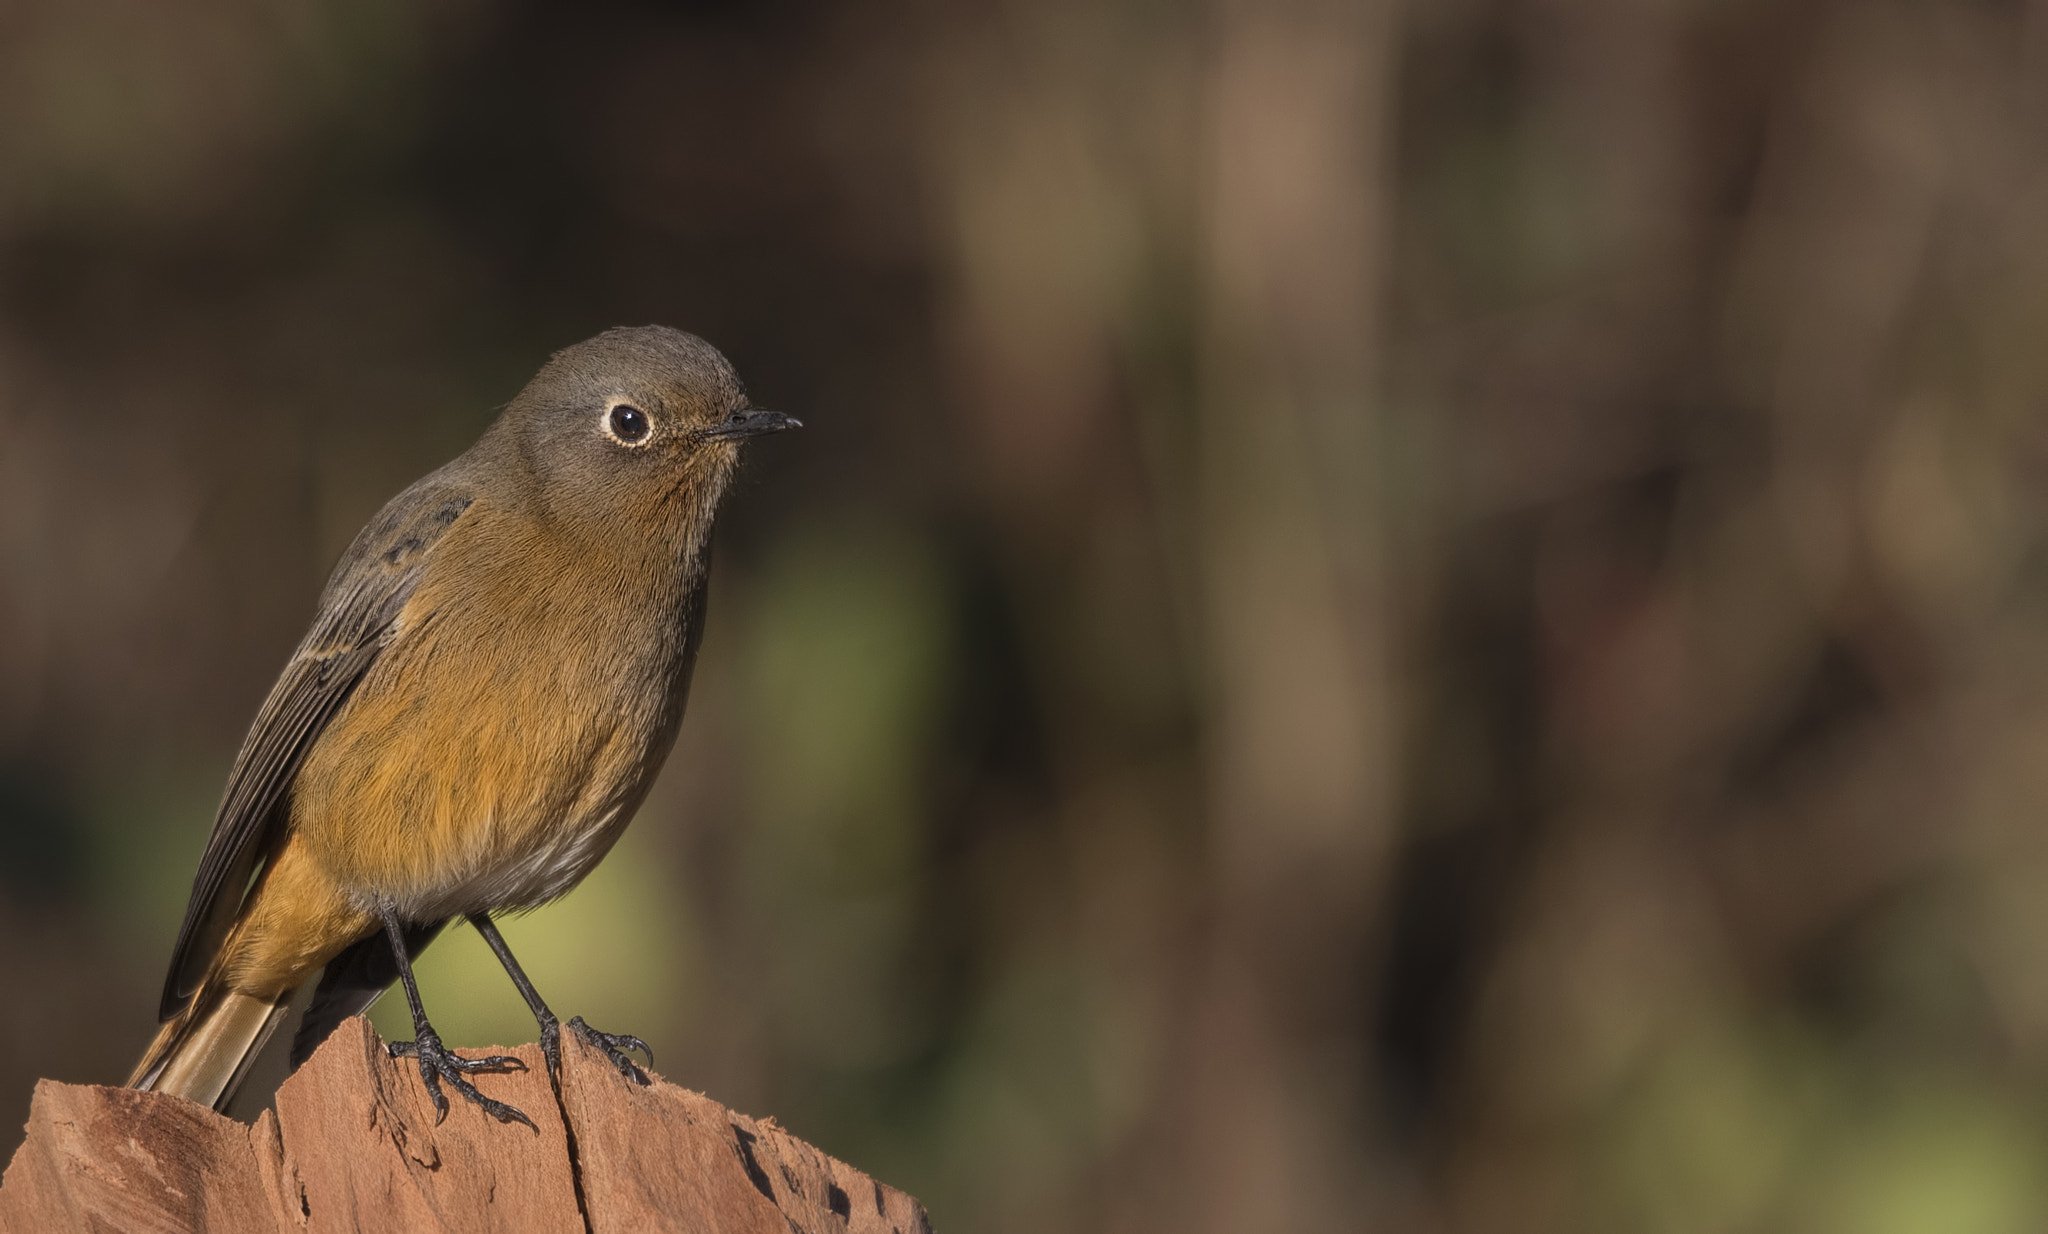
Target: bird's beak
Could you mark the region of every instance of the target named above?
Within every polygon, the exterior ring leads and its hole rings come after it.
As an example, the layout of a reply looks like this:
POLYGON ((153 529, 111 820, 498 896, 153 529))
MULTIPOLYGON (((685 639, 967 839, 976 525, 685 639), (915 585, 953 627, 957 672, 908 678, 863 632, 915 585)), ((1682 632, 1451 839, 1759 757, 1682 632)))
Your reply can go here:
POLYGON ((737 440, 802 427, 802 422, 794 417, 783 413, 755 408, 744 408, 734 412, 725 420, 710 427, 698 430, 695 435, 699 441, 722 441, 737 440))

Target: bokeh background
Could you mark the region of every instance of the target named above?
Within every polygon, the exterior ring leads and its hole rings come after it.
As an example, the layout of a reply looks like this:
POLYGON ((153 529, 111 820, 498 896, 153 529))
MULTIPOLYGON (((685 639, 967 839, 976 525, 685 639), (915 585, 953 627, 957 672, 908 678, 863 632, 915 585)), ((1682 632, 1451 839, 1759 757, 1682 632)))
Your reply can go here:
MULTIPOLYGON (((664 1071, 920 1195, 943 1231, 1788 1231, 1980 1234, 2048 1228, 2048 10, 2041 0, 1028 0, 649 4, 372 0, 10 0, 0 10, 0 1151, 11 1149, 36 1076, 117 1083, 150 1033, 162 965, 229 760, 338 552, 382 500, 465 446, 550 350, 612 324, 665 321, 713 339, 769 405, 810 427, 757 445, 722 527, 710 623, 682 741, 641 821, 583 889, 506 930, 554 1005, 654 1041, 664 1071)), ((532 1022, 471 932, 453 929, 421 966, 429 1010, 458 1044, 530 1039, 532 1022)))

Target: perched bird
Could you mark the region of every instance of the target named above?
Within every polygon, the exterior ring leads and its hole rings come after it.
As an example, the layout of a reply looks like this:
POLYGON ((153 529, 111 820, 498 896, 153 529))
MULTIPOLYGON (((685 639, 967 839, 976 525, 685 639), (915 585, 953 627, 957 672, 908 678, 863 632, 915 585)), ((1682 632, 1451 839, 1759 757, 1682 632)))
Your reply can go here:
MULTIPOLYGON (((291 1051, 295 1066, 339 1023, 399 979, 409 1002, 416 1039, 390 1048, 413 1057, 443 1118, 443 1081, 501 1121, 530 1119, 478 1091, 467 1074, 518 1065, 506 1056, 465 1060, 441 1043, 422 1005, 409 960, 453 917, 466 917, 489 943, 536 1017, 548 1066, 558 1070, 561 1026, 509 952, 490 914, 538 906, 569 891, 605 856, 644 798, 676 735, 703 626, 711 527, 746 438, 799 426, 791 416, 753 408, 727 360, 701 339, 663 326, 612 330, 555 354, 468 451, 398 495, 360 532, 329 578, 311 628, 262 706, 235 762, 174 949, 160 1009, 164 1024, 128 1082, 223 1108, 302 983, 325 968, 291 1051)), ((646 1079, 624 1051, 644 1042, 591 1029, 578 1017, 568 1024, 630 1077, 646 1079)))

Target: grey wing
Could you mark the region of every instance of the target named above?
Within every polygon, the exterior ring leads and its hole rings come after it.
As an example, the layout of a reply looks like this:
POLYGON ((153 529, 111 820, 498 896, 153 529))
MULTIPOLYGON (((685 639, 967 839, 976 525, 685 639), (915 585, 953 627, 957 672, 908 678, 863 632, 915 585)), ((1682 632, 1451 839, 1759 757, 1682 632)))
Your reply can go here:
POLYGON ((443 471, 421 481, 389 503, 345 552, 323 593, 315 622, 262 706, 236 760, 197 874, 175 946, 159 1012, 166 1021, 180 1012, 197 989, 237 916, 257 867, 281 833, 288 810, 288 788, 309 749, 354 690, 393 633, 395 620, 416 587, 434 544, 474 501, 469 487, 450 481, 443 471))

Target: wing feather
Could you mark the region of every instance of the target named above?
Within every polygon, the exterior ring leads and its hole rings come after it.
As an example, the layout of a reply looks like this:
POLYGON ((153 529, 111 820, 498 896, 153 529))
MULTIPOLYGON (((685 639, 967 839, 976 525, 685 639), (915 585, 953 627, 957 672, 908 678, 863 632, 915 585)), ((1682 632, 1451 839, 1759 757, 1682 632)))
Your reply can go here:
POLYGON ((322 596, 316 620, 262 706, 239 753, 195 879, 166 980, 160 1014, 166 1021, 181 1011, 200 984, 238 914, 260 863, 288 826, 290 784, 309 751, 397 631, 396 622, 441 537, 473 503, 473 490, 448 476, 445 469, 400 494, 364 529, 337 566, 322 596))

